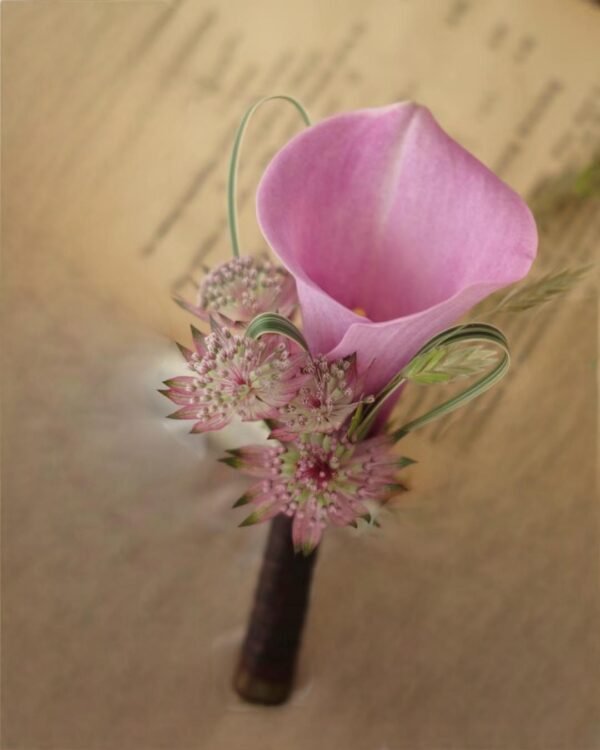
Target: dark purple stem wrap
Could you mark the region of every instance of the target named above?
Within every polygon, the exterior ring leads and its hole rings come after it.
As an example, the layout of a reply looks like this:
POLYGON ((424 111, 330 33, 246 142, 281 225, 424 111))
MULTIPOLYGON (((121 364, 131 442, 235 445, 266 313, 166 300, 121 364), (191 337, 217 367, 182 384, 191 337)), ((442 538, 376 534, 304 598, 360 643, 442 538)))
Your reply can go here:
POLYGON ((297 660, 308 604, 313 570, 317 554, 315 550, 308 556, 294 552, 291 534, 292 519, 284 515, 274 517, 271 524, 252 611, 234 680, 234 689, 247 702, 273 705, 285 702, 292 691, 297 660))

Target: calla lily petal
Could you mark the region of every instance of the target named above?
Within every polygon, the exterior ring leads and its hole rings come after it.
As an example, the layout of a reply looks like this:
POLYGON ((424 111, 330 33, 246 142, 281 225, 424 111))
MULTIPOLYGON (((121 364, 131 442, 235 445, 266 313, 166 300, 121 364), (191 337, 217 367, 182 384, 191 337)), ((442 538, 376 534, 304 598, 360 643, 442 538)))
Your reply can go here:
POLYGON ((259 185, 257 200, 258 219, 264 235, 278 257, 296 279, 303 320, 304 333, 312 352, 336 359, 357 352, 360 371, 372 365, 366 375, 366 390, 371 394, 383 386, 433 335, 450 325, 487 295, 526 276, 535 256, 537 244, 536 224, 521 198, 442 130, 427 109, 410 102, 359 111, 328 118, 292 139, 272 160, 259 185))

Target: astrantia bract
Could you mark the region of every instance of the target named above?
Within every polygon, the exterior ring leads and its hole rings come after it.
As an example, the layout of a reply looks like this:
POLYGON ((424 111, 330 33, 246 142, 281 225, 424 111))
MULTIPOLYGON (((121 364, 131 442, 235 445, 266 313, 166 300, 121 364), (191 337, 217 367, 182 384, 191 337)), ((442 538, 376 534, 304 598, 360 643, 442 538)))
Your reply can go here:
POLYGON ((368 502, 385 503, 403 487, 396 481, 399 468, 408 462, 393 452, 393 443, 386 436, 379 436, 357 443, 351 443, 345 435, 312 433, 300 436, 296 441, 276 446, 251 446, 229 451, 230 455, 224 462, 260 480, 248 490, 236 505, 251 503, 255 510, 242 524, 247 525, 268 520, 281 512, 293 517, 292 537, 295 548, 308 554, 318 543, 327 524, 342 526, 355 524, 357 519, 369 515, 368 502))
MULTIPOLYGON (((363 395, 362 380, 357 375, 356 356, 329 362, 322 355, 313 359, 309 357, 301 370, 309 378, 290 402, 278 410, 274 418, 283 424, 271 431, 271 437, 281 440, 293 440, 299 433, 316 432, 330 433, 338 430, 357 407, 363 395)), ((367 397, 366 401, 371 401, 373 397, 367 397)))
POLYGON ((285 317, 291 315, 297 304, 297 299, 294 279, 285 269, 267 260, 247 257, 233 259, 218 266, 205 277, 199 289, 197 304, 191 304, 182 300, 177 300, 180 305, 204 321, 208 321, 211 317, 227 327, 242 328, 256 316, 264 312, 278 312, 285 317))
POLYGON ((300 365, 305 356, 290 354, 287 341, 275 336, 265 337, 259 341, 235 334, 226 329, 218 328, 204 339, 196 330, 194 338, 196 352, 182 350, 194 375, 176 377, 164 382, 169 388, 160 392, 182 408, 168 416, 174 419, 197 420, 191 431, 195 433, 217 430, 226 426, 237 414, 244 422, 270 418, 278 407, 282 407, 291 400, 308 378, 301 370, 300 365))

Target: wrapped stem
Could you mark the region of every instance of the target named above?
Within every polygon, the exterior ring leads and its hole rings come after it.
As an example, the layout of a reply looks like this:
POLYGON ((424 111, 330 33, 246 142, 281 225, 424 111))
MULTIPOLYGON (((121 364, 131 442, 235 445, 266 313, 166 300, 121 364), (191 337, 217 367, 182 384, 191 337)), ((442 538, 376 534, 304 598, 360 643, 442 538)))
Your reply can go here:
POLYGON ((247 702, 269 705, 279 704, 286 701, 292 691, 299 648, 308 605, 313 568, 316 560, 316 550, 307 556, 294 552, 291 535, 292 519, 284 515, 274 517, 271 524, 253 607, 234 680, 234 689, 247 702))

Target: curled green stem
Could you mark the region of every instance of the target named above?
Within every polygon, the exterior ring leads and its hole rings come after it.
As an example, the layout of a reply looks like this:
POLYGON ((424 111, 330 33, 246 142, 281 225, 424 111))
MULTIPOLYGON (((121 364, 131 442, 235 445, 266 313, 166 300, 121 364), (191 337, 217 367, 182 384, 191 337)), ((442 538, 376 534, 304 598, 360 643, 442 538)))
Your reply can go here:
POLYGON ((292 104, 299 113, 306 126, 310 126, 311 122, 308 114, 301 104, 291 96, 285 95, 273 95, 259 100, 246 111, 239 125, 234 141, 229 165, 227 194, 228 198, 228 221, 232 251, 234 257, 240 256, 237 214, 236 192, 238 164, 241 145, 245 131, 251 117, 263 103, 275 100, 283 100, 292 104))

